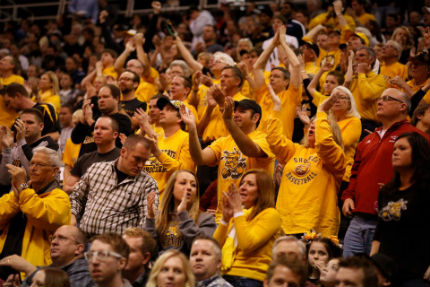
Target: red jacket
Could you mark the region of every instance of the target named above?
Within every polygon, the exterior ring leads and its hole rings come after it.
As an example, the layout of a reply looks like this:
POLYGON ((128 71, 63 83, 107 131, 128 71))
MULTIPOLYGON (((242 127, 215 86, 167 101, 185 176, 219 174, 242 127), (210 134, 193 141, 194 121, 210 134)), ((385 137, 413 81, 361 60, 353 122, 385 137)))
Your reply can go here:
POLYGON ((406 132, 417 132, 424 136, 430 143, 430 137, 413 126, 407 120, 403 120, 392 125, 386 132, 382 138, 378 135, 379 128, 373 133, 365 137, 359 144, 356 152, 354 164, 351 171, 351 176, 349 186, 344 192, 342 196, 343 201, 349 198, 353 198, 355 205, 353 212, 365 213, 375 215, 377 214, 377 203, 378 195, 381 185, 387 183, 392 179, 394 172, 392 165, 392 158, 393 146, 398 136, 406 132))

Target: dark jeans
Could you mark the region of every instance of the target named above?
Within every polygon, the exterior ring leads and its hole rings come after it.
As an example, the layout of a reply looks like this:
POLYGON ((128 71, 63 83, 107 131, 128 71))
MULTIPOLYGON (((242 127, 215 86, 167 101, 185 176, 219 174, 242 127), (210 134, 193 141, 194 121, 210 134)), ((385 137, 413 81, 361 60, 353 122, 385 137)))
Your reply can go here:
POLYGON ((223 278, 235 287, 261 287, 263 286, 263 282, 257 280, 244 277, 234 276, 227 275, 223 276, 223 278))

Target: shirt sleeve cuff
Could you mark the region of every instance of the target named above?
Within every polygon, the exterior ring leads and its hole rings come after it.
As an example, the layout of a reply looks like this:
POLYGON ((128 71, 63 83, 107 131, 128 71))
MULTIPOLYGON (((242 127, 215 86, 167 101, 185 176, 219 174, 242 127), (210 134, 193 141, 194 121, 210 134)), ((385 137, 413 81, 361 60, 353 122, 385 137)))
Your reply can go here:
POLYGON ((240 212, 235 212, 233 216, 235 218, 239 217, 240 216, 244 215, 244 212, 242 211, 238 211, 240 212))

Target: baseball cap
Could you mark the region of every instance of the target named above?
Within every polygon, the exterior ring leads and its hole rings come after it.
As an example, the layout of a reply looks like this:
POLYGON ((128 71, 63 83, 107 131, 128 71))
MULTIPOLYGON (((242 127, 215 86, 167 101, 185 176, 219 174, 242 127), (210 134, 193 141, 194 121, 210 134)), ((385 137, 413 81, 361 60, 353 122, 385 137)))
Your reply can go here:
POLYGON ((179 111, 181 106, 183 105, 183 102, 178 100, 172 100, 166 96, 163 96, 158 99, 156 104, 159 109, 161 110, 168 104, 170 104, 175 110, 179 111))
POLYGON ((312 49, 315 53, 318 58, 319 55, 319 49, 318 45, 315 44, 311 42, 305 40, 301 40, 301 44, 302 46, 305 45, 312 49))
POLYGON ((364 33, 360 32, 355 32, 349 37, 354 36, 355 36, 359 38, 364 42, 365 46, 369 46, 369 40, 368 38, 364 33))
POLYGON ((409 61, 417 63, 417 62, 420 63, 424 64, 430 67, 430 54, 428 49, 421 52, 417 55, 414 57, 409 58, 409 61))

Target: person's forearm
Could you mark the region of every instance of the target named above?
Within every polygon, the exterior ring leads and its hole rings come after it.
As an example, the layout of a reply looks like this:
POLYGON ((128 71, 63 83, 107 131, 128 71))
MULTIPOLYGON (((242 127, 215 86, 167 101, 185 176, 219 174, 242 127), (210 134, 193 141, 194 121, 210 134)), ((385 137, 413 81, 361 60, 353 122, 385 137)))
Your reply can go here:
POLYGON ((232 137, 235 142, 243 154, 249 157, 261 157, 265 156, 265 154, 257 144, 249 138, 249 136, 244 133, 234 122, 232 119, 228 119, 230 120, 224 120, 224 122, 232 137))
POLYGON ((197 126, 197 131, 199 136, 202 136, 204 131, 208 125, 210 121, 212 112, 213 112, 214 108, 215 107, 211 106, 208 105, 204 114, 202 118, 199 122, 197 126))
POLYGON ((264 70, 265 67, 267 62, 275 47, 275 43, 272 41, 268 47, 264 50, 263 51, 260 56, 256 61, 254 64, 253 69, 255 70, 257 69, 264 70))
POLYGON ((195 125, 190 125, 188 126, 189 138, 189 147, 191 156, 194 161, 197 165, 202 165, 204 164, 203 159, 203 155, 201 147, 199 141, 197 131, 197 129, 195 125))
POLYGON ((374 240, 373 240, 371 244, 371 248, 370 255, 371 256, 379 252, 380 245, 380 241, 374 240))
POLYGON ((127 58, 129 57, 130 53, 130 51, 126 49, 119 55, 114 64, 114 69, 119 73, 122 71, 127 58))
POLYGON ((178 37, 176 41, 176 44, 179 51, 181 55, 193 71, 193 72, 200 71, 203 69, 203 65, 196 61, 190 52, 184 45, 181 39, 178 37))

